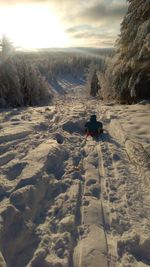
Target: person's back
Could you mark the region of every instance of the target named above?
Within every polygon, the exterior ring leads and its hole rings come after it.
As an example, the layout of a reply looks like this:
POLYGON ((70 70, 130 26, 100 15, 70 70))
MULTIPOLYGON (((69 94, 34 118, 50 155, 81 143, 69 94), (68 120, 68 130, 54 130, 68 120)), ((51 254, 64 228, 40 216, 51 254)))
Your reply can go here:
POLYGON ((96 120, 96 115, 92 115, 90 119, 90 121, 88 121, 85 125, 87 134, 92 136, 99 135, 101 132, 102 134, 103 129, 101 128, 103 128, 103 124, 100 122, 96 120))

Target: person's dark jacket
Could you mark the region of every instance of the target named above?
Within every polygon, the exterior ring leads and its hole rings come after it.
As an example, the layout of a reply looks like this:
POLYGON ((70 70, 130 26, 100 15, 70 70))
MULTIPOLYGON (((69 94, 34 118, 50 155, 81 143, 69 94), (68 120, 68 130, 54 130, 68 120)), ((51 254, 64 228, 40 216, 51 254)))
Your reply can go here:
POLYGON ((98 132, 98 130, 103 128, 103 124, 95 119, 96 118, 91 118, 90 121, 88 121, 85 125, 86 130, 89 132, 98 132))

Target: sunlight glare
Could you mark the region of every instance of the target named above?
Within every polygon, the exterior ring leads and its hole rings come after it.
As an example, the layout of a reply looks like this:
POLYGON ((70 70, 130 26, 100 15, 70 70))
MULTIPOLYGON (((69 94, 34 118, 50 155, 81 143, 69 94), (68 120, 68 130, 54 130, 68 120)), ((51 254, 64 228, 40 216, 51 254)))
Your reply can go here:
POLYGON ((0 21, 1 29, 0 35, 5 34, 13 41, 16 46, 18 46, 29 49, 36 48, 59 47, 65 47, 69 45, 69 40, 64 30, 62 25, 56 15, 52 12, 48 6, 44 6, 36 4, 37 5, 18 5, 0 9, 0 21))

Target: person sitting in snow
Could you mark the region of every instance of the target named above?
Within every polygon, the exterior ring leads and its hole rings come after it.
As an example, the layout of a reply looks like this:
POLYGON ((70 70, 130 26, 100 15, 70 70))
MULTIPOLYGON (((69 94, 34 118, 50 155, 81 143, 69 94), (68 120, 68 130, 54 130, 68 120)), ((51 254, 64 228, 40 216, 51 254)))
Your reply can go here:
POLYGON ((92 136, 92 137, 96 136, 96 137, 100 135, 102 132, 103 134, 103 126, 102 122, 97 121, 96 116, 97 115, 91 115, 90 121, 88 121, 85 125, 85 129, 86 127, 85 131, 87 135, 88 136, 92 136))

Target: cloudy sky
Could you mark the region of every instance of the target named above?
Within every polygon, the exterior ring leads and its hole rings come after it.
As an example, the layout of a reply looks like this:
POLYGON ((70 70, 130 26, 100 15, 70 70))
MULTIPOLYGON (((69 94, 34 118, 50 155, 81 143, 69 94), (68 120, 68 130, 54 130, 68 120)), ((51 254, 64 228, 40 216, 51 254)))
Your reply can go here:
POLYGON ((119 33, 120 28, 120 24, 126 12, 127 8, 126 0, 21 0, 23 1, 15 0, 0 0, 0 35, 5 34, 9 36, 16 45, 28 48, 43 47, 57 47, 78 46, 101 47, 112 47, 119 33))

